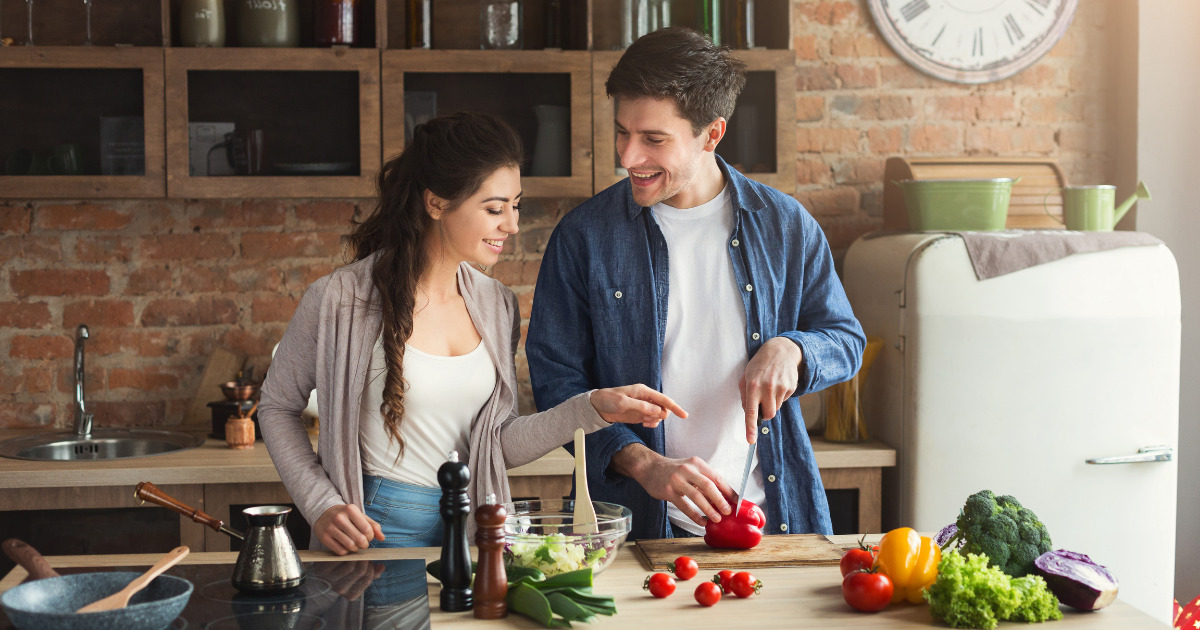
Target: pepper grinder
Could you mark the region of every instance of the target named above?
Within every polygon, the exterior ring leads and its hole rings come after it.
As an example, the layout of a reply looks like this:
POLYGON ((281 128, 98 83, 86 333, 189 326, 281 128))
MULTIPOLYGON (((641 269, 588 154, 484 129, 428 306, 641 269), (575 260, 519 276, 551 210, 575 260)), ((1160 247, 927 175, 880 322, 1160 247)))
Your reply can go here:
POLYGON ((506 596, 507 592, 507 578, 503 560, 504 537, 503 526, 506 516, 506 510, 502 505, 496 504, 495 494, 488 494, 483 504, 476 510, 475 517, 477 528, 475 540, 478 551, 478 564, 474 583, 475 595, 474 617, 482 619, 499 619, 507 616, 506 596))
POLYGON ((471 559, 466 532, 465 521, 470 512, 470 502, 466 490, 470 477, 469 468, 459 460, 457 450, 449 453, 449 460, 440 466, 437 477, 442 490, 440 505, 440 514, 443 520, 443 541, 440 558, 442 569, 440 603, 441 611, 458 612, 471 609, 473 605, 473 595, 470 586, 472 578, 471 559))

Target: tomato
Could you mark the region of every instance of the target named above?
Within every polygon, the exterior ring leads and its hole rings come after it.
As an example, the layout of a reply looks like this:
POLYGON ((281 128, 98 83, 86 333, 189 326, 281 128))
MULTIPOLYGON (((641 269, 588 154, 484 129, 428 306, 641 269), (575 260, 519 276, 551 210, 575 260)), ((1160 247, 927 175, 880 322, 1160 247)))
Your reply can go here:
POLYGON ((869 569, 874 563, 874 556, 870 551, 863 549, 852 549, 845 552, 840 561, 840 570, 843 577, 854 571, 869 569))
POLYGON ((680 556, 674 561, 673 570, 677 578, 681 580, 688 580, 694 577, 698 574, 698 565, 695 560, 687 556, 680 556))
POLYGON ((893 590, 892 582, 886 574, 865 570, 849 573, 844 579, 842 586, 843 597, 848 604, 858 610, 866 612, 876 612, 886 607, 891 601, 893 590))
POLYGON ((843 555, 840 561, 840 570, 843 577, 856 570, 863 570, 871 568, 874 564, 876 552, 878 552, 878 546, 874 546, 870 549, 864 544, 865 534, 858 542, 858 548, 847 550, 843 555))
POLYGON ((649 591, 652 596, 656 598, 664 598, 674 593, 676 587, 674 578, 669 573, 660 572, 656 572, 647 577, 644 583, 644 589, 649 591))
POLYGON ((721 587, 713 582, 701 582, 697 587, 694 594, 696 600, 701 606, 708 607, 715 605, 721 598, 721 587))
POLYGON ((747 598, 760 592, 763 583, 748 572, 742 571, 733 575, 731 579, 731 589, 736 596, 740 598, 747 598))
POLYGON ((730 570, 720 570, 711 581, 720 585, 723 593, 727 594, 731 592, 731 580, 734 575, 734 571, 730 570))

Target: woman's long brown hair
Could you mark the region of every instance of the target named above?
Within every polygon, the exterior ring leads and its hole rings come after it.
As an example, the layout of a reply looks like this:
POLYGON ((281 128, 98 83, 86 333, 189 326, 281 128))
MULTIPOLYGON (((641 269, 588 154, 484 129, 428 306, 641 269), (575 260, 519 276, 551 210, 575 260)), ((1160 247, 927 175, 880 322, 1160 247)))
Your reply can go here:
POLYGON ((464 112, 433 119, 416 127, 412 139, 402 153, 386 161, 378 176, 379 205, 371 215, 356 225, 349 239, 356 262, 379 253, 372 267, 372 278, 382 316, 382 343, 387 368, 380 411, 390 438, 396 440, 402 456, 405 446, 400 430, 405 408, 404 351, 406 342, 412 334, 417 285, 427 265, 424 240, 432 222, 423 202, 425 189, 449 202, 452 212, 466 199, 478 191, 492 174, 504 167, 520 167, 525 160, 520 139, 504 121, 490 114, 464 112))

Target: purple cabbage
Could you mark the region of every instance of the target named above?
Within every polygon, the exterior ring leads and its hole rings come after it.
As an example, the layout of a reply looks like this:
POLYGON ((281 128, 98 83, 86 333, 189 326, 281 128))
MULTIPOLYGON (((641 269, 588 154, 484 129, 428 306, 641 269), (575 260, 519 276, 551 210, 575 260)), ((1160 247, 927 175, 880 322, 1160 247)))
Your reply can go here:
POLYGON ((954 521, 940 530, 932 541, 940 547, 945 548, 948 543, 957 536, 958 532, 957 524, 954 521))
POLYGON ((1117 579, 1103 566, 1096 563, 1084 554, 1061 549, 1045 552, 1034 561, 1036 574, 1044 578, 1051 591, 1064 604, 1080 610, 1089 611, 1101 609, 1116 599, 1119 587, 1117 579))

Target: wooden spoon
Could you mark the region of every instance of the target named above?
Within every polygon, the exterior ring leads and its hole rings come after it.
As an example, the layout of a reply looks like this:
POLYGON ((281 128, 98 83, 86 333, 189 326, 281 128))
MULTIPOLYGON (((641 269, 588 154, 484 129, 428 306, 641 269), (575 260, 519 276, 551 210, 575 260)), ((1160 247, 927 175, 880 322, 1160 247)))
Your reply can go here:
POLYGON ((190 550, 188 546, 179 546, 169 552, 143 574, 132 581, 124 588, 118 592, 78 609, 75 613, 88 613, 120 609, 127 606, 131 597, 144 588, 159 575, 182 560, 189 554, 190 550))
POLYGON ((575 533, 594 534, 598 533, 596 514, 591 500, 587 481, 584 432, 582 428, 578 428, 574 434, 575 478, 575 496, 573 522, 575 533))

